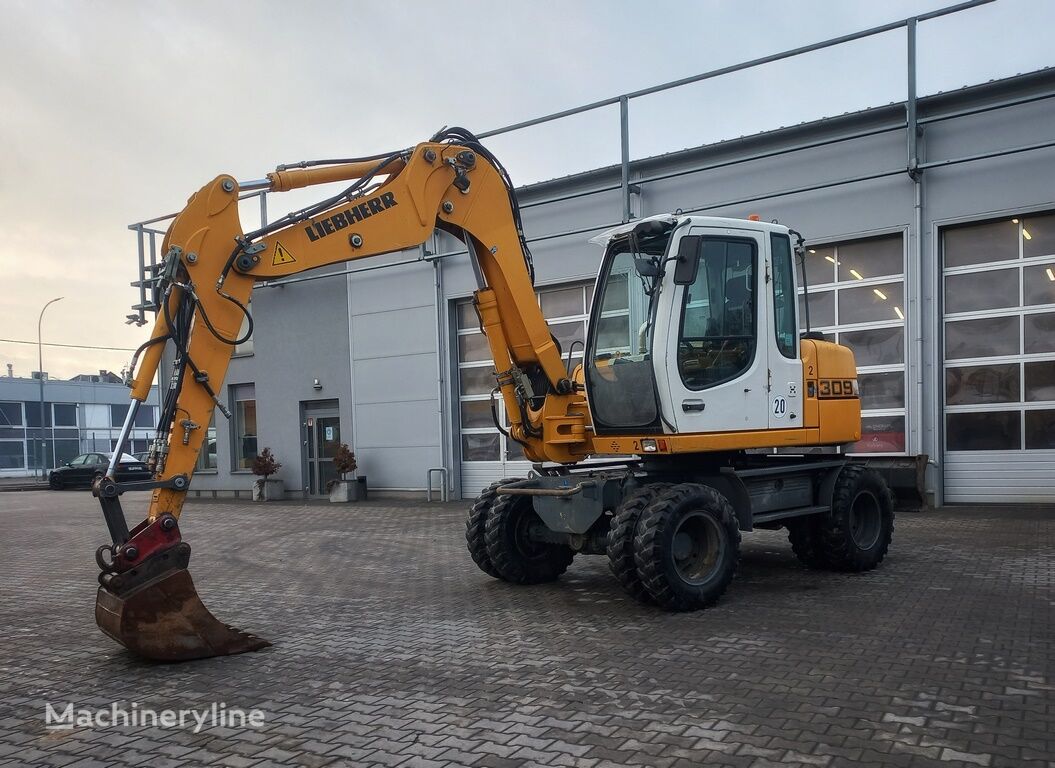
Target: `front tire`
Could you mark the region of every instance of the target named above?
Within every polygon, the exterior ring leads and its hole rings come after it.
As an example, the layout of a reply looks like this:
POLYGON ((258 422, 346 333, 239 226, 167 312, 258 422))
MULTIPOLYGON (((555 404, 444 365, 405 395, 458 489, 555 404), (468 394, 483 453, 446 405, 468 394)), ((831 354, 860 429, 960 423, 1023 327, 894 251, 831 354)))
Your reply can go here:
POLYGON ((616 509, 608 535, 606 549, 611 571, 625 591, 635 599, 643 603, 652 602, 638 572, 635 560, 634 544, 639 521, 645 509, 653 503, 659 495, 671 486, 667 483, 656 483, 639 488, 628 495, 616 509))
POLYGON ((659 606, 670 611, 687 611, 707 607, 717 602, 732 580, 739 558, 740 534, 734 510, 730 502, 714 488, 698 484, 687 483, 674 486, 662 494, 643 513, 638 525, 635 541, 635 561, 638 573, 649 596, 659 606))
POLYGON ((894 524, 894 497, 886 483, 878 473, 859 464, 847 464, 840 472, 835 484, 831 512, 820 517, 818 525, 820 546, 824 559, 831 569, 850 572, 859 572, 875 569, 884 558, 891 542, 894 524))
POLYGON ((502 578, 492 563, 487 551, 486 536, 486 524, 497 495, 496 491, 499 487, 518 481, 514 478, 500 480, 491 484, 480 493, 470 508, 466 521, 466 543, 469 554, 480 570, 496 579, 502 578))
POLYGON ((573 560, 575 551, 564 545, 540 541, 532 534, 533 530, 545 526, 533 508, 531 497, 522 495, 499 496, 492 506, 486 522, 486 534, 487 554, 500 578, 516 584, 535 584, 553 581, 564 573, 573 560))
POLYGON ((63 490, 64 484, 60 477, 53 473, 50 473, 48 480, 49 488, 52 490, 63 490))

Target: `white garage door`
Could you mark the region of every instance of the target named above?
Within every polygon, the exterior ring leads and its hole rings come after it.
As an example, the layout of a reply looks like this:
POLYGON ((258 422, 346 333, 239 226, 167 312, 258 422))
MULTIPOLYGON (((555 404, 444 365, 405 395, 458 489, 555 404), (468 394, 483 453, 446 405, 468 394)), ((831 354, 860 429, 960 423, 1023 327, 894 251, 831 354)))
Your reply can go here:
MULTIPOLYGON (((532 464, 525 459, 520 445, 499 432, 493 422, 490 394, 495 385, 494 369, 486 339, 480 330, 479 321, 470 300, 466 299, 456 303, 459 380, 459 409, 460 417, 462 498, 472 498, 493 481, 509 477, 525 477, 532 464)), ((571 367, 581 363, 587 315, 593 288, 591 283, 539 288, 538 300, 553 333, 558 339, 565 354, 572 352, 571 367)), ((495 400, 498 416, 508 426, 501 398, 496 395, 495 400)))
POLYGON ((945 229, 942 236, 944 281, 945 499, 949 503, 1055 502, 1055 214, 1030 214, 945 229))

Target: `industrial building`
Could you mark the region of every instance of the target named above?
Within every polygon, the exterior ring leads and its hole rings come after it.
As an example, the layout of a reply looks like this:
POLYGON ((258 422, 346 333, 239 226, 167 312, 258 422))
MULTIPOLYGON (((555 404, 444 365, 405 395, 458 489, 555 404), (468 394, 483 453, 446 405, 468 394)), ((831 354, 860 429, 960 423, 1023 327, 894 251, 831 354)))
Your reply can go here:
MULTIPOLYGON (((539 303, 566 351, 581 350, 601 250, 586 240, 623 220, 674 211, 778 220, 805 234, 809 249, 806 267, 812 328, 854 349, 860 373, 864 436, 846 451, 877 457, 926 457, 924 483, 930 503, 1055 501, 1055 190, 1055 73, 1046 70, 916 99, 912 65, 907 101, 641 160, 628 159, 626 108, 643 91, 611 100, 622 108, 624 152, 619 164, 519 188, 526 234, 533 250, 539 303)), ((526 475, 531 466, 492 423, 490 396, 495 378, 470 300, 475 284, 467 255, 445 235, 421 249, 260 285, 253 293, 254 339, 236 351, 222 392, 234 418, 215 417, 191 493, 249 492, 252 455, 267 445, 284 465, 279 474, 291 494, 322 495, 333 471, 329 457, 340 440, 352 445, 371 491, 424 493, 430 469, 433 489, 445 482, 452 497, 470 498, 493 479, 526 475)), ((157 261, 163 225, 157 220, 136 225, 142 269, 157 261)), ((604 316, 608 334, 630 334, 626 318, 604 316)), ((915 20, 907 29, 914 50, 915 20)))
MULTIPOLYGON (((98 374, 85 374, 69 380, 51 380, 44 374, 42 412, 40 372, 34 372, 34 378, 8 376, 0 378, 0 477, 30 477, 60 465, 82 453, 91 452, 109 452, 115 448, 129 402, 129 392, 119 378, 102 371, 98 374)), ((139 409, 126 452, 146 451, 156 425, 158 407, 155 386, 148 401, 139 409)))

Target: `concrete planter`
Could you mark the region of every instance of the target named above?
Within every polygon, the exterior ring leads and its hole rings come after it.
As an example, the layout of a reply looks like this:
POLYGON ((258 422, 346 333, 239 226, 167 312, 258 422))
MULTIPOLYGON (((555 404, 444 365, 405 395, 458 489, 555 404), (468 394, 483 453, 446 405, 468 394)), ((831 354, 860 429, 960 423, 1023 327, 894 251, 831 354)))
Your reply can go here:
POLYGON ((344 480, 338 480, 333 482, 329 490, 329 500, 333 503, 344 503, 365 500, 367 497, 366 477, 357 477, 359 478, 344 480))
POLYGON ((253 483, 253 501, 263 501, 280 500, 284 499, 284 482, 279 479, 259 479, 253 483))

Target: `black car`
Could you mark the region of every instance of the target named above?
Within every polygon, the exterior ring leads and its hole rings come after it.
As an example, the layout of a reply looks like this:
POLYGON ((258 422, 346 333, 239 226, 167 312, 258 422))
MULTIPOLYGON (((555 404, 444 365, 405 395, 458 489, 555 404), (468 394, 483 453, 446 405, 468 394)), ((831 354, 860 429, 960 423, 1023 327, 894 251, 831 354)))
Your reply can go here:
MULTIPOLYGON (((105 475, 110 459, 111 453, 86 453, 76 457, 64 465, 49 472, 49 486, 56 490, 69 487, 91 487, 95 478, 105 475)), ((117 466, 115 479, 119 482, 141 480, 150 480, 152 476, 146 465, 129 454, 124 453, 117 466)))

